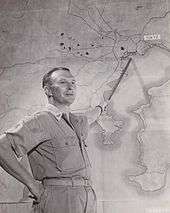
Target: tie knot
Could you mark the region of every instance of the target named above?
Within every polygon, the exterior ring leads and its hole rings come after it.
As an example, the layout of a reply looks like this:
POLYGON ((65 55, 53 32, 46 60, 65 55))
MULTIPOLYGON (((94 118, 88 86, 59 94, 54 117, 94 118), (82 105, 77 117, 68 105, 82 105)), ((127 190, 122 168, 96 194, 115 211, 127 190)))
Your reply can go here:
POLYGON ((62 113, 62 117, 70 127, 74 130, 74 128, 71 122, 70 121, 69 117, 69 113, 62 113))
POLYGON ((68 121, 69 121, 69 113, 62 113, 63 120, 64 119, 68 121))

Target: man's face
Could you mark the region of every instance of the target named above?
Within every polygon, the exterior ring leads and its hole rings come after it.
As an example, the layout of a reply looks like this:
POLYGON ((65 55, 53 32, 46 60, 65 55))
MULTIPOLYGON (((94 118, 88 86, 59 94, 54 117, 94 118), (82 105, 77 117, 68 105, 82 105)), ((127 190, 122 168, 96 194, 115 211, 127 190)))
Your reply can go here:
POLYGON ((50 85, 50 90, 54 101, 60 104, 68 105, 68 106, 72 104, 74 102, 76 94, 76 83, 75 79, 69 71, 63 70, 59 70, 57 71, 52 73, 51 77, 52 83, 51 87, 50 85))

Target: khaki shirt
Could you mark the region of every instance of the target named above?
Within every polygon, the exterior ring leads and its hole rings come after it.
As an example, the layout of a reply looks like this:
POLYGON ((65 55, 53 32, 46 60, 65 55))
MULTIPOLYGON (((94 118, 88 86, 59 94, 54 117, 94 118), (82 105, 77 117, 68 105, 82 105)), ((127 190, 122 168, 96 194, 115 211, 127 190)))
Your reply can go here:
POLYGON ((58 177, 72 177, 77 176, 82 177, 88 179, 90 178, 90 164, 87 152, 87 146, 85 141, 87 137, 88 131, 88 127, 87 118, 84 116, 78 116, 74 114, 70 113, 70 125, 61 117, 62 113, 58 111, 56 107, 49 105, 45 110, 38 112, 24 120, 20 122, 17 126, 7 131, 6 130, 6 135, 11 144, 12 148, 17 156, 17 157, 21 157, 27 153, 34 178, 38 180, 42 180, 43 178, 58 177))

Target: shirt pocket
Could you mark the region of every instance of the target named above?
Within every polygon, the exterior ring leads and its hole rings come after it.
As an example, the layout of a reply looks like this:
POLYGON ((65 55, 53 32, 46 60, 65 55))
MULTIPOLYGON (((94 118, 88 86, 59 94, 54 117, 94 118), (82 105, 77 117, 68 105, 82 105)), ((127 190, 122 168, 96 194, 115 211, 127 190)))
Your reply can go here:
POLYGON ((52 143, 54 148, 56 149, 60 149, 66 147, 70 148, 69 147, 78 145, 78 142, 76 137, 74 136, 58 136, 60 137, 56 137, 52 139, 52 143))
POLYGON ((54 144, 54 140, 53 142, 53 146, 55 154, 56 162, 56 163, 63 173, 64 172, 69 172, 81 169, 85 167, 85 166, 79 143, 78 139, 74 136, 65 136, 61 138, 60 137, 55 140, 57 140, 54 144))

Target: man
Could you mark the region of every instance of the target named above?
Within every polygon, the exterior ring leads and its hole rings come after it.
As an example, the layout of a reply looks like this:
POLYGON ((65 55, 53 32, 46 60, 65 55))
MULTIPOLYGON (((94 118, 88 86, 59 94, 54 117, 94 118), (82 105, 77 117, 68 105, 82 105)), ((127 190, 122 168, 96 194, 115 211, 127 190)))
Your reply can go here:
POLYGON ((33 212, 40 213, 92 213, 96 212, 96 197, 94 191, 91 186, 90 177, 90 164, 86 148, 87 145, 85 141, 88 133, 88 120, 92 122, 97 119, 102 112, 104 106, 97 106, 95 109, 88 113, 88 117, 80 115, 75 115, 70 112, 69 106, 74 102, 76 94, 76 82, 69 69, 62 67, 58 67, 45 74, 43 78, 43 88, 48 99, 48 106, 41 111, 26 119, 21 122, 14 128, 5 132, 0 139, 0 164, 4 169, 6 171, 25 185, 31 193, 34 200, 33 205, 33 212), (22 157, 23 155, 27 155, 31 166, 33 176, 23 167, 17 159, 17 157, 22 157))

